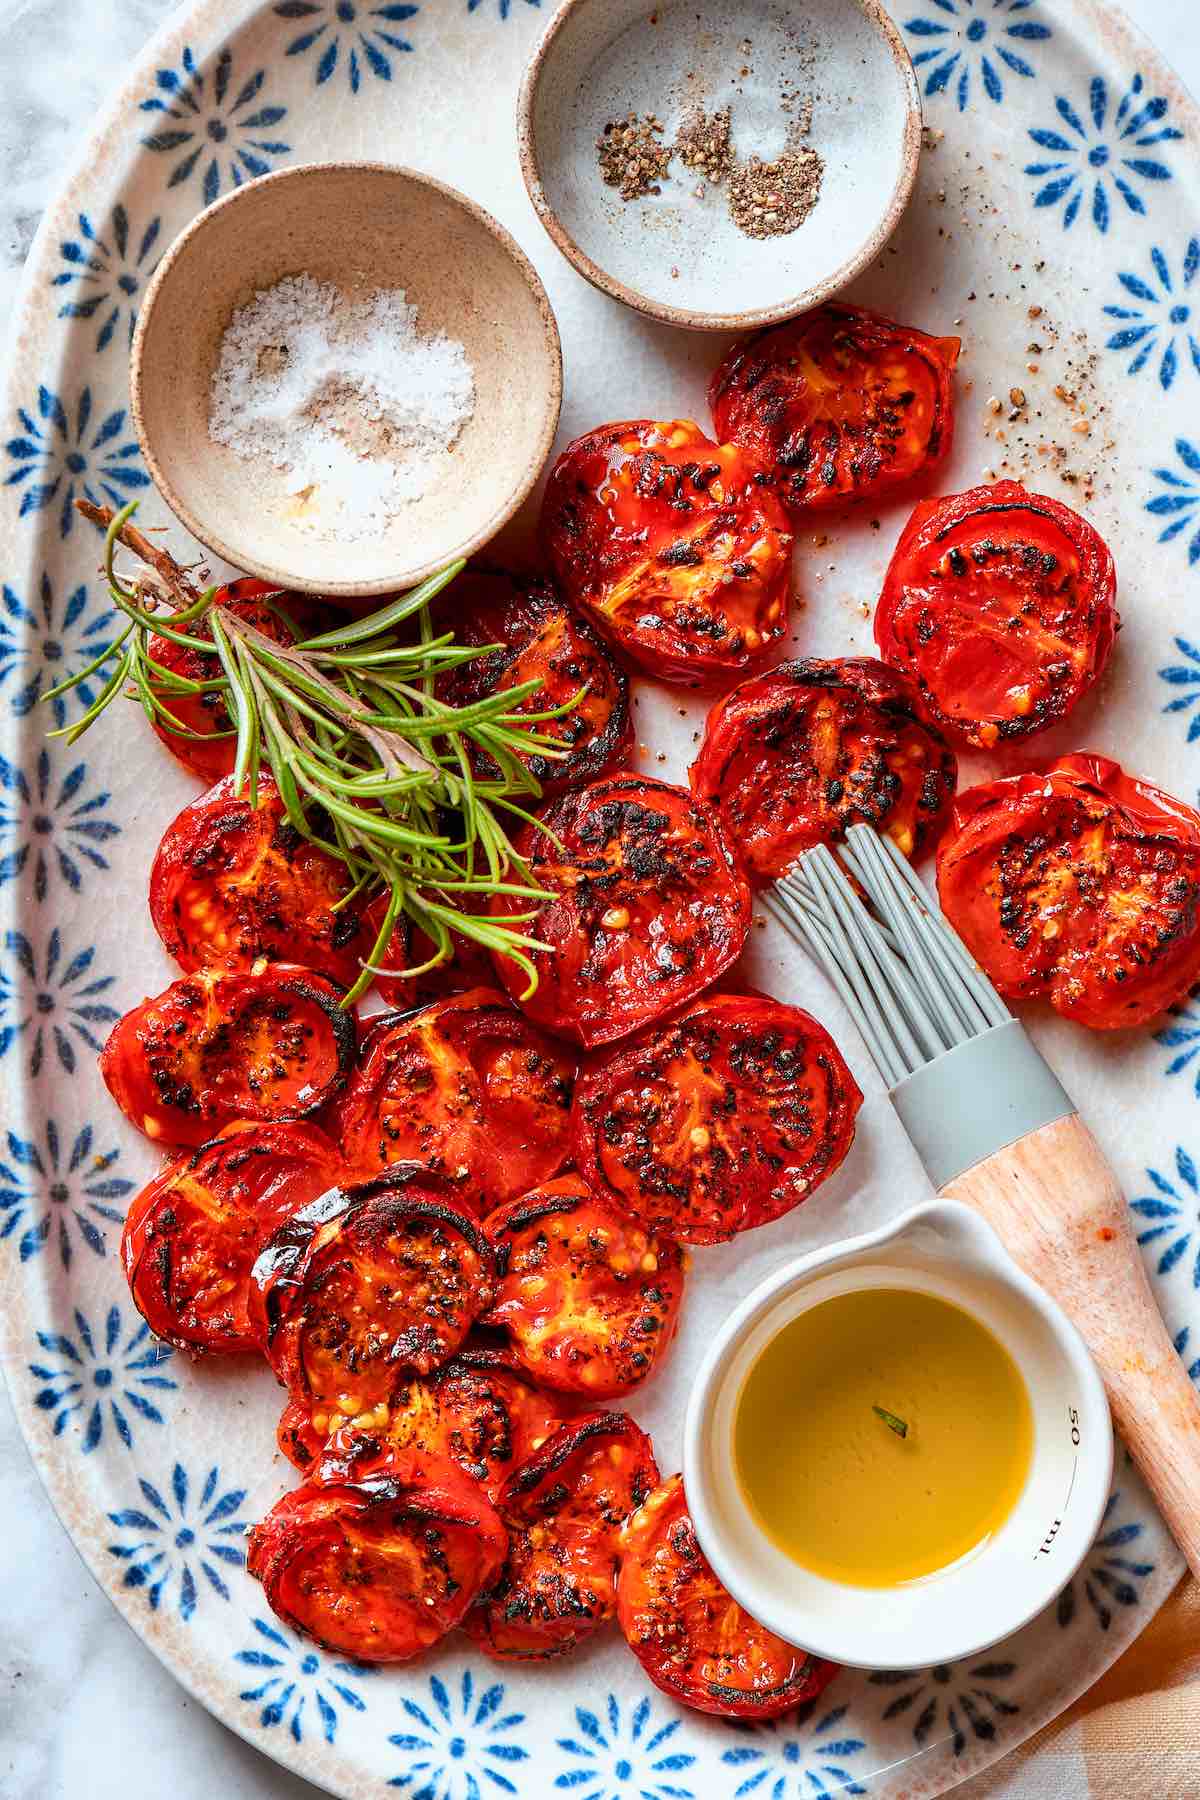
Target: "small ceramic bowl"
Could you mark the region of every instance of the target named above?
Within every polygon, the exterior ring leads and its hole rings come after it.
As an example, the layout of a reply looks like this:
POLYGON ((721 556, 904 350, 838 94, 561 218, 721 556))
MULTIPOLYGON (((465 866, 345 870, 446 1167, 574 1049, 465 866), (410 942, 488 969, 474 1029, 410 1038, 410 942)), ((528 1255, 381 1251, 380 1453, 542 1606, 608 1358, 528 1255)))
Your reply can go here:
POLYGON ((908 51, 879 0, 730 0, 721 8, 678 0, 565 0, 547 27, 524 76, 518 103, 518 138, 523 174, 536 211, 557 246, 589 281, 618 300, 667 323, 700 329, 741 330, 791 317, 843 288, 879 253, 901 218, 915 182, 921 147, 921 99, 908 51), (675 156, 658 193, 627 201, 600 177, 596 145, 607 124, 654 113, 664 126, 661 143, 670 146, 682 121, 697 107, 709 113, 729 107, 733 150, 740 160, 772 161, 788 148, 810 147, 825 161, 819 198, 801 225, 787 236, 751 237, 734 224, 728 205, 728 183, 709 182, 675 156))
POLYGON ((1050 1603, 1072 1577, 1095 1538, 1109 1494, 1114 1444, 1104 1387, 1083 1342, 1057 1306, 1018 1269, 987 1225, 958 1203, 941 1201, 916 1207, 885 1229, 809 1255, 769 1278, 738 1307, 712 1345, 695 1379, 685 1427, 684 1484, 699 1542, 722 1581, 749 1613, 791 1643, 838 1662, 863 1667, 918 1668, 967 1657, 1017 1630, 1050 1603), (843 1584, 806 1571, 779 1550, 758 1525, 742 1495, 734 1469, 733 1432, 739 1395, 746 1376, 768 1342, 798 1314, 836 1295, 868 1287, 912 1288, 953 1301, 989 1329, 1013 1357, 1028 1389, 1034 1420, 1034 1451, 1025 1488, 1005 1523, 972 1555, 926 1578, 884 1589, 843 1584))
POLYGON ((231 565, 291 588, 348 597, 402 589, 482 545, 510 518, 534 485, 552 445, 562 397, 561 352, 556 322, 538 275, 509 234, 480 207, 441 182, 403 168, 371 163, 341 163, 291 168, 246 184, 199 215, 165 254, 146 295, 132 349, 131 388, 134 419, 149 471, 168 506, 198 540, 231 565), (475 410, 450 453, 448 470, 422 497, 403 506, 380 534, 340 542, 334 519, 317 531, 296 519, 296 500, 271 465, 246 461, 211 440, 208 427, 211 384, 223 334, 235 310, 285 276, 306 272, 352 296, 399 288, 418 309, 421 333, 443 332, 462 343, 475 374, 475 410))

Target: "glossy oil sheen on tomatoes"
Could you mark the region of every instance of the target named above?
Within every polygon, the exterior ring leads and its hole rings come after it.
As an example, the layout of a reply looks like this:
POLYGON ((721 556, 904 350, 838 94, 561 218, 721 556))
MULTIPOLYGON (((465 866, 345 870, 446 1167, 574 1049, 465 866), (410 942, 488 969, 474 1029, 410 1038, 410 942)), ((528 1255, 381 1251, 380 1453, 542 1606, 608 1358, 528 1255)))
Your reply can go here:
POLYGON ((943 1569, 974 1551, 1003 1525, 1024 1488, 1032 1453, 1032 1414, 1025 1384, 1013 1360, 992 1333, 962 1309, 931 1294, 881 1287, 842 1294, 811 1308, 784 1327, 753 1364, 739 1398, 734 1430, 735 1467, 744 1497, 761 1528, 788 1557, 822 1577, 862 1586, 897 1586, 943 1569), (907 1425, 903 1437, 875 1409, 907 1425))

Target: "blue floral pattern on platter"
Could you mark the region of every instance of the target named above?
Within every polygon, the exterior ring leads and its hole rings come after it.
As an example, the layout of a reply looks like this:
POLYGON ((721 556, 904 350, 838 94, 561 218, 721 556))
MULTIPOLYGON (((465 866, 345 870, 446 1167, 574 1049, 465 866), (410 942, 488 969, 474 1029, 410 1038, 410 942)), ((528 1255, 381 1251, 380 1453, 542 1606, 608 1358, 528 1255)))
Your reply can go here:
POLYGON ((364 1665, 327 1658, 293 1636, 278 1622, 255 1617, 251 1622, 256 1638, 254 1646, 236 1652, 234 1661, 253 1672, 254 1685, 239 1692, 239 1699, 258 1708, 259 1723, 268 1730, 283 1726, 297 1745, 304 1741, 307 1711, 311 1699, 319 1733, 327 1744, 334 1744, 342 1710, 364 1713, 367 1705, 356 1685, 374 1676, 377 1670, 364 1665))
POLYGON ((84 385, 68 406, 49 386, 41 385, 32 409, 21 408, 18 413, 20 433, 6 441, 5 452, 12 466, 5 485, 21 487, 20 518, 27 518, 54 504, 60 537, 69 537, 76 522, 75 499, 81 496, 98 506, 107 502, 117 510, 151 482, 142 466, 136 438, 128 437, 125 407, 112 408, 102 419, 95 419, 91 385, 84 385))
POLYGON ((1139 73, 1115 105, 1109 83, 1100 74, 1092 78, 1085 107, 1062 95, 1056 97, 1059 126, 1031 128, 1028 136, 1053 159, 1026 165, 1025 173, 1041 181, 1032 202, 1038 208, 1063 206, 1062 227, 1070 230, 1088 197, 1091 221, 1102 234, 1109 231, 1115 194, 1131 213, 1146 214, 1145 194, 1152 185, 1172 179, 1172 167, 1164 160, 1159 146, 1181 139, 1182 132, 1172 124, 1163 124, 1171 105, 1165 95, 1143 99, 1145 81, 1139 73))
POLYGON ((177 1389, 177 1382, 160 1372, 173 1353, 169 1347, 151 1336, 148 1325, 134 1314, 132 1325, 124 1326, 120 1309, 115 1303, 108 1311, 102 1331, 95 1331, 81 1309, 74 1309, 74 1333, 39 1331, 36 1335, 40 1351, 47 1360, 29 1363, 29 1372, 41 1385, 34 1395, 34 1404, 52 1419, 54 1436, 60 1436, 73 1421, 80 1427, 80 1450, 88 1455, 103 1442, 107 1422, 127 1449, 134 1448, 130 1416, 160 1426, 165 1422, 161 1407, 164 1394, 177 1389))
POLYGON ((1172 278, 1170 259, 1156 244, 1150 251, 1151 274, 1144 276, 1125 270, 1117 276, 1128 297, 1124 302, 1105 305, 1104 313, 1120 325, 1107 341, 1107 349, 1134 352, 1128 366, 1128 374, 1135 375, 1153 361, 1161 388, 1169 390, 1182 366, 1200 374, 1200 342, 1197 338, 1193 302, 1187 298, 1200 266, 1200 238, 1190 238, 1176 277, 1172 278), (1129 298, 1138 302, 1136 306, 1129 305, 1129 298))
POLYGON ((53 1117, 45 1122, 41 1137, 22 1137, 9 1128, 0 1157, 0 1241, 18 1233, 17 1248, 20 1260, 27 1263, 53 1241, 63 1270, 71 1268, 76 1236, 96 1257, 107 1255, 109 1228, 123 1223, 124 1214, 112 1202, 123 1200, 133 1191, 134 1182, 111 1172, 120 1158, 119 1148, 97 1153, 94 1127, 84 1124, 70 1140, 70 1147, 53 1117))
MULTIPOLYGON (((79 181, 41 250, 37 289, 57 334, 11 395, 4 475, 23 553, 9 560, 0 608, 0 716, 20 751, 0 750, 0 947, 0 1072, 21 1079, 25 1099, 0 1132, 0 1273, 27 1306, 10 1366, 38 1462, 96 1496, 96 1550, 125 1609, 170 1664, 176 1628, 224 1684, 224 1717, 306 1774, 309 1753, 412 1800, 710 1800, 781 1800, 890 1791, 889 1766, 948 1783, 1021 1739, 1042 1716, 1046 1693, 1106 1658, 1149 1614, 1175 1564, 1131 1471, 1084 1566, 1058 1607, 1008 1645, 950 1668, 842 1675, 830 1693, 777 1722, 745 1726, 692 1717, 647 1685, 631 1662, 610 1680, 604 1647, 583 1674, 591 1695, 551 1671, 496 1670, 456 1638, 431 1666, 377 1672, 326 1655, 266 1613, 260 1588, 242 1578, 245 1527, 270 1501, 217 1470, 186 1418, 202 1419, 211 1373, 157 1345, 130 1306, 117 1254, 124 1209, 149 1165, 102 1092, 94 1055, 117 1016, 115 971, 130 975, 105 915, 143 825, 109 746, 44 743, 42 727, 69 728, 98 694, 98 680, 46 704, 46 689, 97 658, 114 637, 114 616, 96 579, 99 542, 72 509, 80 494, 114 505, 149 493, 128 413, 125 358, 147 283, 174 234, 204 205, 287 160, 334 154, 322 121, 352 119, 351 133, 400 116, 449 37, 472 94, 472 57, 522 59, 552 7, 537 0, 263 0, 236 26, 192 31, 138 74, 125 134, 137 177, 79 181)), ((1097 378, 1108 396, 1151 397, 1158 424, 1128 475, 1146 537, 1159 536, 1165 582, 1200 563, 1200 434, 1192 420, 1200 340, 1195 328, 1194 148, 1187 102, 1135 52, 1081 38, 1064 0, 908 0, 897 9, 929 107, 946 136, 939 181, 962 146, 978 161, 1002 142, 998 188, 1048 268, 1079 258, 1079 322, 1101 353, 1097 378)), ((1129 1187, 1145 1253, 1188 1374, 1200 1383, 1200 1202, 1183 1124, 1138 1155, 1155 1169, 1129 1187)), ((1200 636, 1170 595, 1149 643, 1147 715, 1180 752, 1200 740, 1200 636)), ((1161 1023, 1149 1078, 1180 1112, 1200 1096, 1200 995, 1161 1023)))
POLYGON ((411 1758, 403 1772, 390 1777, 387 1784, 412 1800, 477 1800, 482 1791, 518 1796, 518 1766, 528 1761, 529 1752, 518 1736, 526 1724, 525 1714, 505 1706, 505 1684, 491 1681, 479 1692, 471 1669, 463 1669, 461 1677, 449 1684, 438 1674, 428 1677, 428 1698, 405 1695, 400 1703, 407 1722, 404 1730, 389 1735, 387 1743, 411 1758))
POLYGON ((849 1766, 867 1749, 864 1740, 850 1732, 846 1722, 849 1709, 845 1704, 827 1711, 825 1697, 818 1697, 784 1719, 746 1728, 752 1742, 722 1751, 721 1763, 741 1776, 729 1800, 800 1800, 800 1796, 864 1795, 868 1792, 849 1766))
POLYGON ((151 1611, 173 1602, 184 1622, 192 1620, 203 1593, 209 1592, 229 1603, 228 1570, 244 1568, 245 1556, 240 1544, 248 1525, 239 1515, 246 1497, 245 1489, 221 1489, 220 1471, 214 1465, 198 1486, 181 1463, 175 1462, 168 1483, 161 1488, 142 1476, 137 1479, 143 1503, 109 1513, 109 1521, 125 1535, 107 1545, 108 1553, 124 1565, 122 1586, 143 1591, 151 1611))
POLYGON ((190 49, 183 52, 182 69, 160 69, 156 77, 157 94, 141 103, 142 112, 161 114, 162 124, 141 140, 146 148, 172 159, 167 189, 177 188, 199 172, 204 205, 212 204, 225 186, 240 186, 244 181, 269 172, 275 158, 291 153, 291 144, 273 135, 287 114, 287 106, 260 103, 268 72, 261 67, 242 79, 236 78, 233 52, 226 47, 218 54, 210 74, 199 67, 190 49))
POLYGON ((912 51, 913 68, 924 71, 923 91, 929 99, 947 90, 954 94, 959 112, 965 111, 974 93, 973 81, 978 80, 980 91, 997 106, 1005 100, 1005 77, 1013 74, 1029 81, 1037 72, 1029 59, 1032 48, 1053 36, 1050 25, 1032 15, 1037 0, 928 0, 933 10, 907 20, 904 29, 923 47, 912 51))
POLYGON ((60 309, 59 318, 97 322, 96 352, 104 352, 115 339, 123 316, 126 321, 126 343, 131 344, 136 323, 139 297, 156 265, 162 226, 161 215, 153 216, 139 234, 133 233, 125 206, 117 202, 104 236, 98 231, 86 213, 79 213, 77 235, 61 242, 60 251, 63 267, 53 278, 52 286, 71 290, 60 309))

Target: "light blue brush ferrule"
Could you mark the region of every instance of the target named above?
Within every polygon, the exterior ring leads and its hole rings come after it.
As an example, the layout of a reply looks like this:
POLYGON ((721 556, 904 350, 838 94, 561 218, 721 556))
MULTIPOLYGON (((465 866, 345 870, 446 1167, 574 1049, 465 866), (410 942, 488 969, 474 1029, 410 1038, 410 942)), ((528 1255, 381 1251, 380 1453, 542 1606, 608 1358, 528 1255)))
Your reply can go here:
POLYGON ((937 1191, 984 1159, 1043 1126, 1074 1114, 1077 1108, 1016 1018, 993 1027, 949 1050, 890 1088, 892 1102, 937 1191))

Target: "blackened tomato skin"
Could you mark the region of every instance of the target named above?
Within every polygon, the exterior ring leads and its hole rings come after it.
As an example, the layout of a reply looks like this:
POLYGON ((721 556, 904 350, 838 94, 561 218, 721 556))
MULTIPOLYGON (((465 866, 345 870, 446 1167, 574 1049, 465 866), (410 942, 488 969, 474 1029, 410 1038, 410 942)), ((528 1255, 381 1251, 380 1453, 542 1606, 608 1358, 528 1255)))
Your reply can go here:
POLYGON ((250 1317, 250 1271, 263 1246, 286 1218, 330 1188, 340 1176, 340 1160, 332 1144, 313 1124, 291 1121, 269 1124, 236 1122, 202 1147, 170 1165, 138 1194, 129 1206, 121 1241, 122 1263, 134 1302, 157 1337, 184 1349, 213 1353, 249 1351, 261 1347, 250 1317))
POLYGON ((288 821, 281 796, 269 777, 260 776, 258 808, 234 793, 232 777, 222 781, 181 812, 165 831, 150 873, 150 907, 153 924, 170 956, 187 972, 205 968, 247 972, 261 959, 305 964, 345 988, 354 984, 373 943, 362 912, 346 899, 351 885, 343 863, 300 836, 288 821))
POLYGON ((1077 752, 1044 769, 979 785, 960 795, 938 854, 938 890, 944 912, 1002 994, 1011 999, 1047 998, 1058 1013, 1093 1030, 1111 1030, 1143 1024, 1183 998, 1200 976, 1200 814, 1162 790, 1129 775, 1108 758, 1077 752))
POLYGON ((506 1481, 497 1506, 509 1536, 509 1555, 499 1580, 464 1619, 465 1628, 479 1647, 500 1660, 538 1660, 567 1652, 614 1616, 619 1534, 625 1520, 643 1501, 659 1480, 650 1440, 627 1414, 599 1411, 565 1423, 506 1481))
POLYGON ((544 497, 541 528, 545 551, 566 597, 618 648, 658 679, 696 684, 716 681, 760 663, 787 627, 792 530, 775 490, 775 479, 753 454, 728 443, 715 444, 691 421, 637 420, 604 425, 569 443, 553 467, 544 497))
POLYGON ((684 1285, 683 1255, 677 1242, 650 1234, 607 1199, 597 1199, 579 1175, 566 1175, 500 1208, 483 1222, 496 1256, 495 1301, 482 1322, 505 1329, 527 1373, 547 1387, 600 1400, 626 1395, 656 1370, 670 1345, 678 1324, 684 1285))
POLYGON ((576 1086, 571 1119, 571 1156, 592 1190, 640 1220, 647 1229, 693 1244, 713 1244, 780 1216, 799 1204, 838 1168, 851 1146, 862 1093, 827 1030, 808 1013, 765 996, 718 993, 703 997, 678 1016, 590 1061, 576 1086))
POLYGON ((884 498, 935 468, 949 454, 953 433, 952 379, 960 348, 958 338, 936 338, 858 307, 831 303, 735 343, 713 376, 708 393, 717 436, 750 447, 777 476, 781 498, 796 512, 884 498))
MULTIPOLYGON (((529 825, 517 842, 530 867, 533 883, 553 896, 536 910, 526 930, 549 948, 529 952, 539 979, 534 993, 525 994, 526 976, 509 958, 493 957, 498 975, 527 1016, 547 1029, 590 1048, 624 1038, 690 1000, 718 979, 740 954, 750 928, 750 889, 717 815, 683 789, 632 774, 620 774, 561 797, 541 815, 554 836, 529 825)), ((497 895, 491 909, 498 918, 517 910, 516 901, 497 895)))
POLYGON ((340 1007, 341 992, 308 969, 276 963, 255 974, 224 974, 210 969, 180 978, 161 994, 127 1013, 112 1031, 100 1055, 100 1071, 114 1099, 133 1124, 156 1143, 199 1146, 236 1118, 263 1121, 311 1116, 324 1108, 343 1087, 354 1058, 356 1038, 354 1017, 340 1007))
POLYGON ((875 615, 875 640, 885 660, 913 677, 931 714, 953 742, 985 749, 1024 738, 1062 720, 1103 674, 1118 627, 1115 566, 1105 541, 1085 519, 1058 501, 1005 481, 918 504, 895 549, 875 615))
POLYGON ((672 1699, 699 1711, 725 1718, 764 1720, 774 1718, 818 1696, 838 1672, 838 1666, 786 1643, 744 1611, 719 1581, 700 1549, 687 1507, 680 1475, 661 1483, 630 1518, 621 1533, 617 1615, 623 1635, 651 1681, 672 1699))
POLYGON ((287 1494, 249 1534, 246 1568, 263 1586, 269 1604, 281 1619, 332 1652, 368 1663, 403 1662, 429 1649, 454 1627, 501 1570, 507 1547, 506 1532, 484 1490, 446 1459, 411 1450, 397 1452, 389 1467, 359 1481, 309 1483, 287 1494))
POLYGON ((719 813, 752 881, 759 885, 785 874, 804 850, 841 839, 849 825, 864 821, 890 836, 904 854, 917 857, 943 827, 957 781, 957 761, 908 676, 873 658, 805 659, 780 665, 739 685, 710 711, 701 750, 689 774, 693 791, 719 813))
POLYGON ((568 1155, 568 1113, 576 1057, 538 1030, 494 987, 472 989, 412 1012, 376 1017, 368 1026, 355 1071, 340 1102, 338 1138, 348 1165, 365 1178, 395 1163, 416 1159, 453 1186, 459 1204, 477 1215, 554 1175, 568 1155))
MULTIPOLYGON (((576 702, 561 719, 544 721, 535 730, 553 740, 561 755, 531 754, 522 759, 547 798, 627 763, 634 744, 627 677, 612 654, 577 610, 567 605, 546 577, 526 578, 481 568, 469 570, 452 583, 436 618, 464 645, 497 645, 502 647, 445 673, 437 682, 438 697, 460 708, 536 678, 542 687, 517 704, 516 713, 541 713, 576 702)), ((497 775, 497 765, 485 752, 476 753, 476 769, 485 779, 497 775)))

